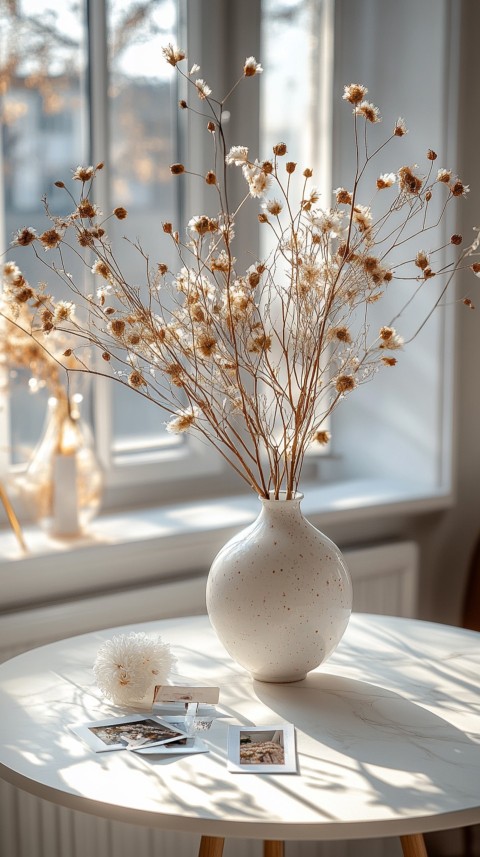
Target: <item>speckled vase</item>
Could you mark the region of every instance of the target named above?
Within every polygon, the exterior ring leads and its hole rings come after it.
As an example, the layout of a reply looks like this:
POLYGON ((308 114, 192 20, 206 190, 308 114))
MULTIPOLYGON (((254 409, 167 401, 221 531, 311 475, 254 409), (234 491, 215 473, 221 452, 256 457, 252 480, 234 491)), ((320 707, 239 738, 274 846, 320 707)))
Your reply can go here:
POLYGON ((300 680, 329 657, 339 643, 348 623, 352 606, 352 583, 346 564, 337 546, 306 520, 300 506, 303 495, 297 494, 294 500, 261 498, 262 508, 255 522, 231 539, 220 551, 213 562, 207 582, 207 609, 211 623, 221 642, 234 660, 249 671, 256 680, 272 682, 290 682, 300 680))

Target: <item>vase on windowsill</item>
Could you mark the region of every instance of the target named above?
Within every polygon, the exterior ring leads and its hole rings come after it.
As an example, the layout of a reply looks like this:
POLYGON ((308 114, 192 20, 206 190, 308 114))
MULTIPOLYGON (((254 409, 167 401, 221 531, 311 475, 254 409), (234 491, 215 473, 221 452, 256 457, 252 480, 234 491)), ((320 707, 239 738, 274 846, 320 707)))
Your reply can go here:
POLYGON ((22 493, 30 513, 36 522, 52 536, 58 538, 72 538, 80 536, 99 509, 102 493, 102 472, 95 453, 93 439, 88 424, 83 418, 80 410, 83 399, 82 395, 74 395, 70 400, 67 396, 49 398, 46 418, 42 436, 34 452, 21 483, 22 493))
POLYGON ((346 564, 338 547, 306 520, 301 509, 302 494, 297 493, 292 500, 260 498, 262 506, 259 516, 251 525, 235 536, 220 550, 212 565, 207 581, 207 608, 210 620, 220 640, 234 660, 250 672, 254 679, 271 682, 291 682, 301 680, 330 656, 340 641, 348 624, 352 606, 352 584, 346 564))

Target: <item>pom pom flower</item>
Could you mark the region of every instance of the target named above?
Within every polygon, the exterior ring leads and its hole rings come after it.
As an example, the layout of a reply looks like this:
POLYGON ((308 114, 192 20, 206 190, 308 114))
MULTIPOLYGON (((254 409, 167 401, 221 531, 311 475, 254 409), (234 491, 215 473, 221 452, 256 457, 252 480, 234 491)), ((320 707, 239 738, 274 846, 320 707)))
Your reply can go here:
POLYGON ((143 698, 151 688, 166 681, 176 661, 171 653, 169 645, 163 642, 160 637, 153 639, 142 633, 133 632, 127 635, 118 635, 104 642, 98 651, 93 670, 97 686, 106 697, 117 705, 131 705, 143 698))

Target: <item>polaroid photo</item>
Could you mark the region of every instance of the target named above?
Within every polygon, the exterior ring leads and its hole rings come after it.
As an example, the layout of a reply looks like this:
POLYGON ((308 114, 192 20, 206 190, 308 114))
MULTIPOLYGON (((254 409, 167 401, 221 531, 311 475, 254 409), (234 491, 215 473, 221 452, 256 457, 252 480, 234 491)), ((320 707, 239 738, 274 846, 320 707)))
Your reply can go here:
POLYGON ((209 748, 205 742, 197 738, 192 737, 185 740, 173 741, 160 745, 150 745, 136 747, 133 751, 141 755, 184 755, 201 753, 205 753, 209 752, 209 748))
POLYGON ((219 701, 219 688, 211 686, 199 687, 180 685, 159 685, 154 688, 153 704, 172 703, 180 703, 186 705, 190 703, 216 705, 219 701))
POLYGON ((90 748, 98 752, 126 749, 134 750, 140 747, 163 746, 175 741, 179 747, 185 745, 189 736, 183 726, 181 718, 175 718, 175 722, 166 722, 162 719, 140 715, 132 715, 123 717, 115 717, 71 727, 72 731, 86 742, 90 748))
POLYGON ((228 768, 231 772, 242 773, 297 773, 297 766, 295 744, 295 732, 293 724, 286 724, 267 726, 247 726, 229 725, 228 730, 228 768))

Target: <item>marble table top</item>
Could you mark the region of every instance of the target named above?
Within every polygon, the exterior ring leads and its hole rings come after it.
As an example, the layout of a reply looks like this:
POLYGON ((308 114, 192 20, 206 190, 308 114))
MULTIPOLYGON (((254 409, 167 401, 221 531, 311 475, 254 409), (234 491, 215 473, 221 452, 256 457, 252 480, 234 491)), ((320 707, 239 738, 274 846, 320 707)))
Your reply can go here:
POLYGON ((355 614, 335 655, 303 681, 284 685, 255 682, 229 659, 204 616, 170 620, 89 634, 54 643, 20 655, 0 666, 0 709, 2 713, 2 743, 0 751, 0 776, 21 788, 53 802, 107 818, 213 836, 294 840, 327 840, 400 835, 450 828, 480 821, 480 634, 421 621, 355 614), (170 643, 181 675, 220 687, 220 708, 225 715, 203 736, 210 749, 209 753, 179 757, 142 756, 128 752, 95 753, 70 732, 68 726, 103 718, 119 711, 103 699, 95 686, 92 668, 101 641, 131 630, 143 630, 170 643), (226 769, 227 724, 268 725, 291 721, 296 727, 298 774, 233 774, 226 769))

